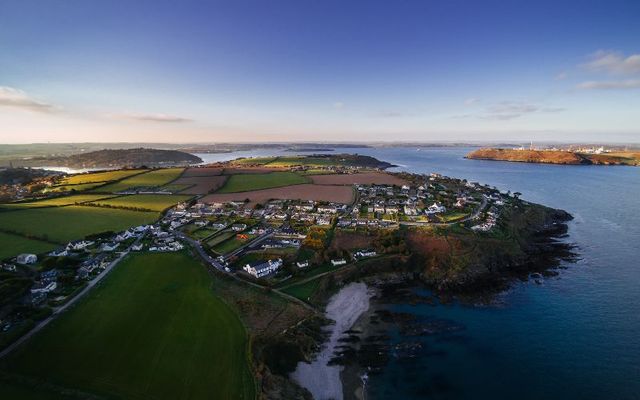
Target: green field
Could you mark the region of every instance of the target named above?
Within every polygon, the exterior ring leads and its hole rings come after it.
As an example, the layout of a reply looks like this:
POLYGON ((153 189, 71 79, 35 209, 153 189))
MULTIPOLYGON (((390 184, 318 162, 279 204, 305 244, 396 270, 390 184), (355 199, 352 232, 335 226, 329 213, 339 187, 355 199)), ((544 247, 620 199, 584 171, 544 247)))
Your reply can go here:
POLYGON ((78 195, 73 195, 28 202, 0 204, 0 208, 16 209, 41 207, 64 206, 88 202, 113 197, 113 195, 97 194, 76 194, 78 195))
POLYGON ((21 236, 0 232, 0 243, 3 243, 0 247, 0 260, 15 256, 22 253, 32 253, 37 254, 50 251, 56 248, 57 246, 53 244, 37 240, 29 239, 21 236))
POLYGON ((245 165, 264 165, 269 163, 275 160, 277 158, 275 157, 254 157, 252 158, 245 158, 234 160, 233 159, 232 164, 245 165))
POLYGON ((91 202, 92 204, 115 207, 132 208, 141 209, 159 212, 187 200, 194 196, 184 195, 129 195, 109 199, 91 202))
POLYGON ((124 261, 78 305, 60 316, 19 350, 2 361, 1 367, 14 374, 112 398, 145 399, 254 399, 255 388, 248 362, 246 333, 237 315, 212 292, 212 282, 204 267, 185 253, 155 254, 134 255, 124 261))
POLYGON ((229 231, 223 231, 213 237, 206 242, 206 246, 213 247, 222 242, 234 236, 236 233, 232 231, 228 230, 229 231))
POLYGON ((245 244, 250 242, 251 240, 255 238, 255 235, 247 235, 248 239, 244 240, 240 239, 236 236, 229 239, 213 247, 212 246, 212 250, 219 254, 223 255, 233 251, 245 244))
POLYGON ((190 232, 189 235, 195 239, 197 240, 201 240, 213 235, 214 234, 218 232, 218 230, 208 227, 202 227, 204 228, 199 228, 190 232))
POLYGON ((97 189, 102 192, 116 192, 123 191, 130 188, 141 187, 153 187, 153 188, 165 185, 173 181, 179 177, 185 168, 167 168, 165 169, 151 170, 151 171, 133 176, 97 189))
POLYGON ((231 175, 223 187, 219 189, 216 193, 232 193, 271 188, 300 184, 309 183, 311 180, 293 172, 273 172, 264 174, 245 174, 231 175))
POLYGON ((282 289, 282 292, 289 294, 301 300, 306 301, 315 293, 320 283, 320 279, 314 279, 305 283, 287 287, 286 289, 282 289))
POLYGON ((58 185, 54 186, 44 189, 44 193, 55 192, 62 192, 69 191, 73 190, 77 192, 80 192, 95 188, 104 184, 104 182, 99 182, 95 183, 91 183, 72 185, 58 185))
POLYGON ((94 173, 78 174, 67 177, 60 181, 59 185, 76 185, 81 184, 112 181, 122 179, 143 172, 144 170, 137 169, 139 170, 119 170, 99 172, 94 173))
POLYGON ((145 212, 103 208, 96 207, 68 206, 69 207, 36 208, 0 213, 0 230, 13 231, 37 238, 44 238, 61 243, 83 238, 87 235, 108 231, 121 231, 131 227, 154 222, 160 215, 156 212, 145 212))

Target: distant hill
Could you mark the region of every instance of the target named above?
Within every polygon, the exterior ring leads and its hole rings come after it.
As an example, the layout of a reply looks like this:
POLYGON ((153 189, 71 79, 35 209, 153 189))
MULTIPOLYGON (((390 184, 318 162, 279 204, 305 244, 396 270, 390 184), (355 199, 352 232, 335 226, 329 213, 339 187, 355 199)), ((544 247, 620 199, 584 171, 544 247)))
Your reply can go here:
POLYGON ((28 161, 33 166, 44 166, 78 168, 116 168, 145 166, 152 167, 181 165, 185 165, 204 162, 201 158, 185 152, 174 150, 164 150, 141 148, 133 149, 107 149, 61 157, 49 157, 35 158, 28 161))
POLYGON ((574 165, 640 165, 640 153, 628 152, 622 152, 598 154, 590 154, 567 151, 537 150, 522 150, 491 148, 482 148, 474 151, 466 155, 466 158, 472 159, 502 161, 574 165))

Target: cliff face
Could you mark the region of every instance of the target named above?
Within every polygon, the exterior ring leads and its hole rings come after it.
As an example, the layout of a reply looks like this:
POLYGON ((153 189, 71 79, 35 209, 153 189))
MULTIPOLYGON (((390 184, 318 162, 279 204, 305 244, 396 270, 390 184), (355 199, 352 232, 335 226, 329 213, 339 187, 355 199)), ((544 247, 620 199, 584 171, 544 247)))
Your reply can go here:
POLYGON ((474 159, 505 161, 539 163, 564 164, 578 165, 583 164, 592 164, 589 160, 582 156, 576 153, 565 151, 526 150, 498 149, 490 148, 476 150, 468 154, 465 158, 474 159))

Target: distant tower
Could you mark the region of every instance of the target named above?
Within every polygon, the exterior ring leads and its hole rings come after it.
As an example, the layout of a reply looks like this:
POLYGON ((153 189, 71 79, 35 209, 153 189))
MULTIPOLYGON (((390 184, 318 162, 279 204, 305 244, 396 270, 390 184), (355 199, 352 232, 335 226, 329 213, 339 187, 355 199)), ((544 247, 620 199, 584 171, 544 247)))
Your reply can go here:
POLYGON ((533 143, 531 140, 530 145, 530 150, 531 150, 535 149, 533 147, 533 143))

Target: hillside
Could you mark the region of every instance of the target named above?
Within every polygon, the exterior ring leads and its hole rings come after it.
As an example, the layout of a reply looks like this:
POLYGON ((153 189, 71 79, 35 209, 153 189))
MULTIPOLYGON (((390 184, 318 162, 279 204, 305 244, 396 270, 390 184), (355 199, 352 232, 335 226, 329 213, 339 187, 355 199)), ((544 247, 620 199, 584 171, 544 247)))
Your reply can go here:
POLYGON ((519 150, 490 148, 483 148, 472 152, 466 155, 466 158, 471 159, 491 160, 517 162, 542 163, 579 165, 582 164, 591 164, 591 162, 584 157, 576 153, 571 152, 559 151, 531 150, 519 150))
POLYGON ((29 161, 32 166, 51 166, 77 168, 114 168, 147 166, 151 167, 194 164, 203 162, 200 158, 191 154, 175 150, 164 150, 141 148, 133 149, 107 149, 61 157, 48 157, 36 158, 29 161))
POLYGON ((537 163, 561 164, 576 165, 623 165, 636 166, 640 165, 640 153, 627 151, 614 152, 599 154, 591 154, 566 151, 538 150, 521 150, 494 148, 482 148, 469 153, 464 157, 469 159, 537 163))

